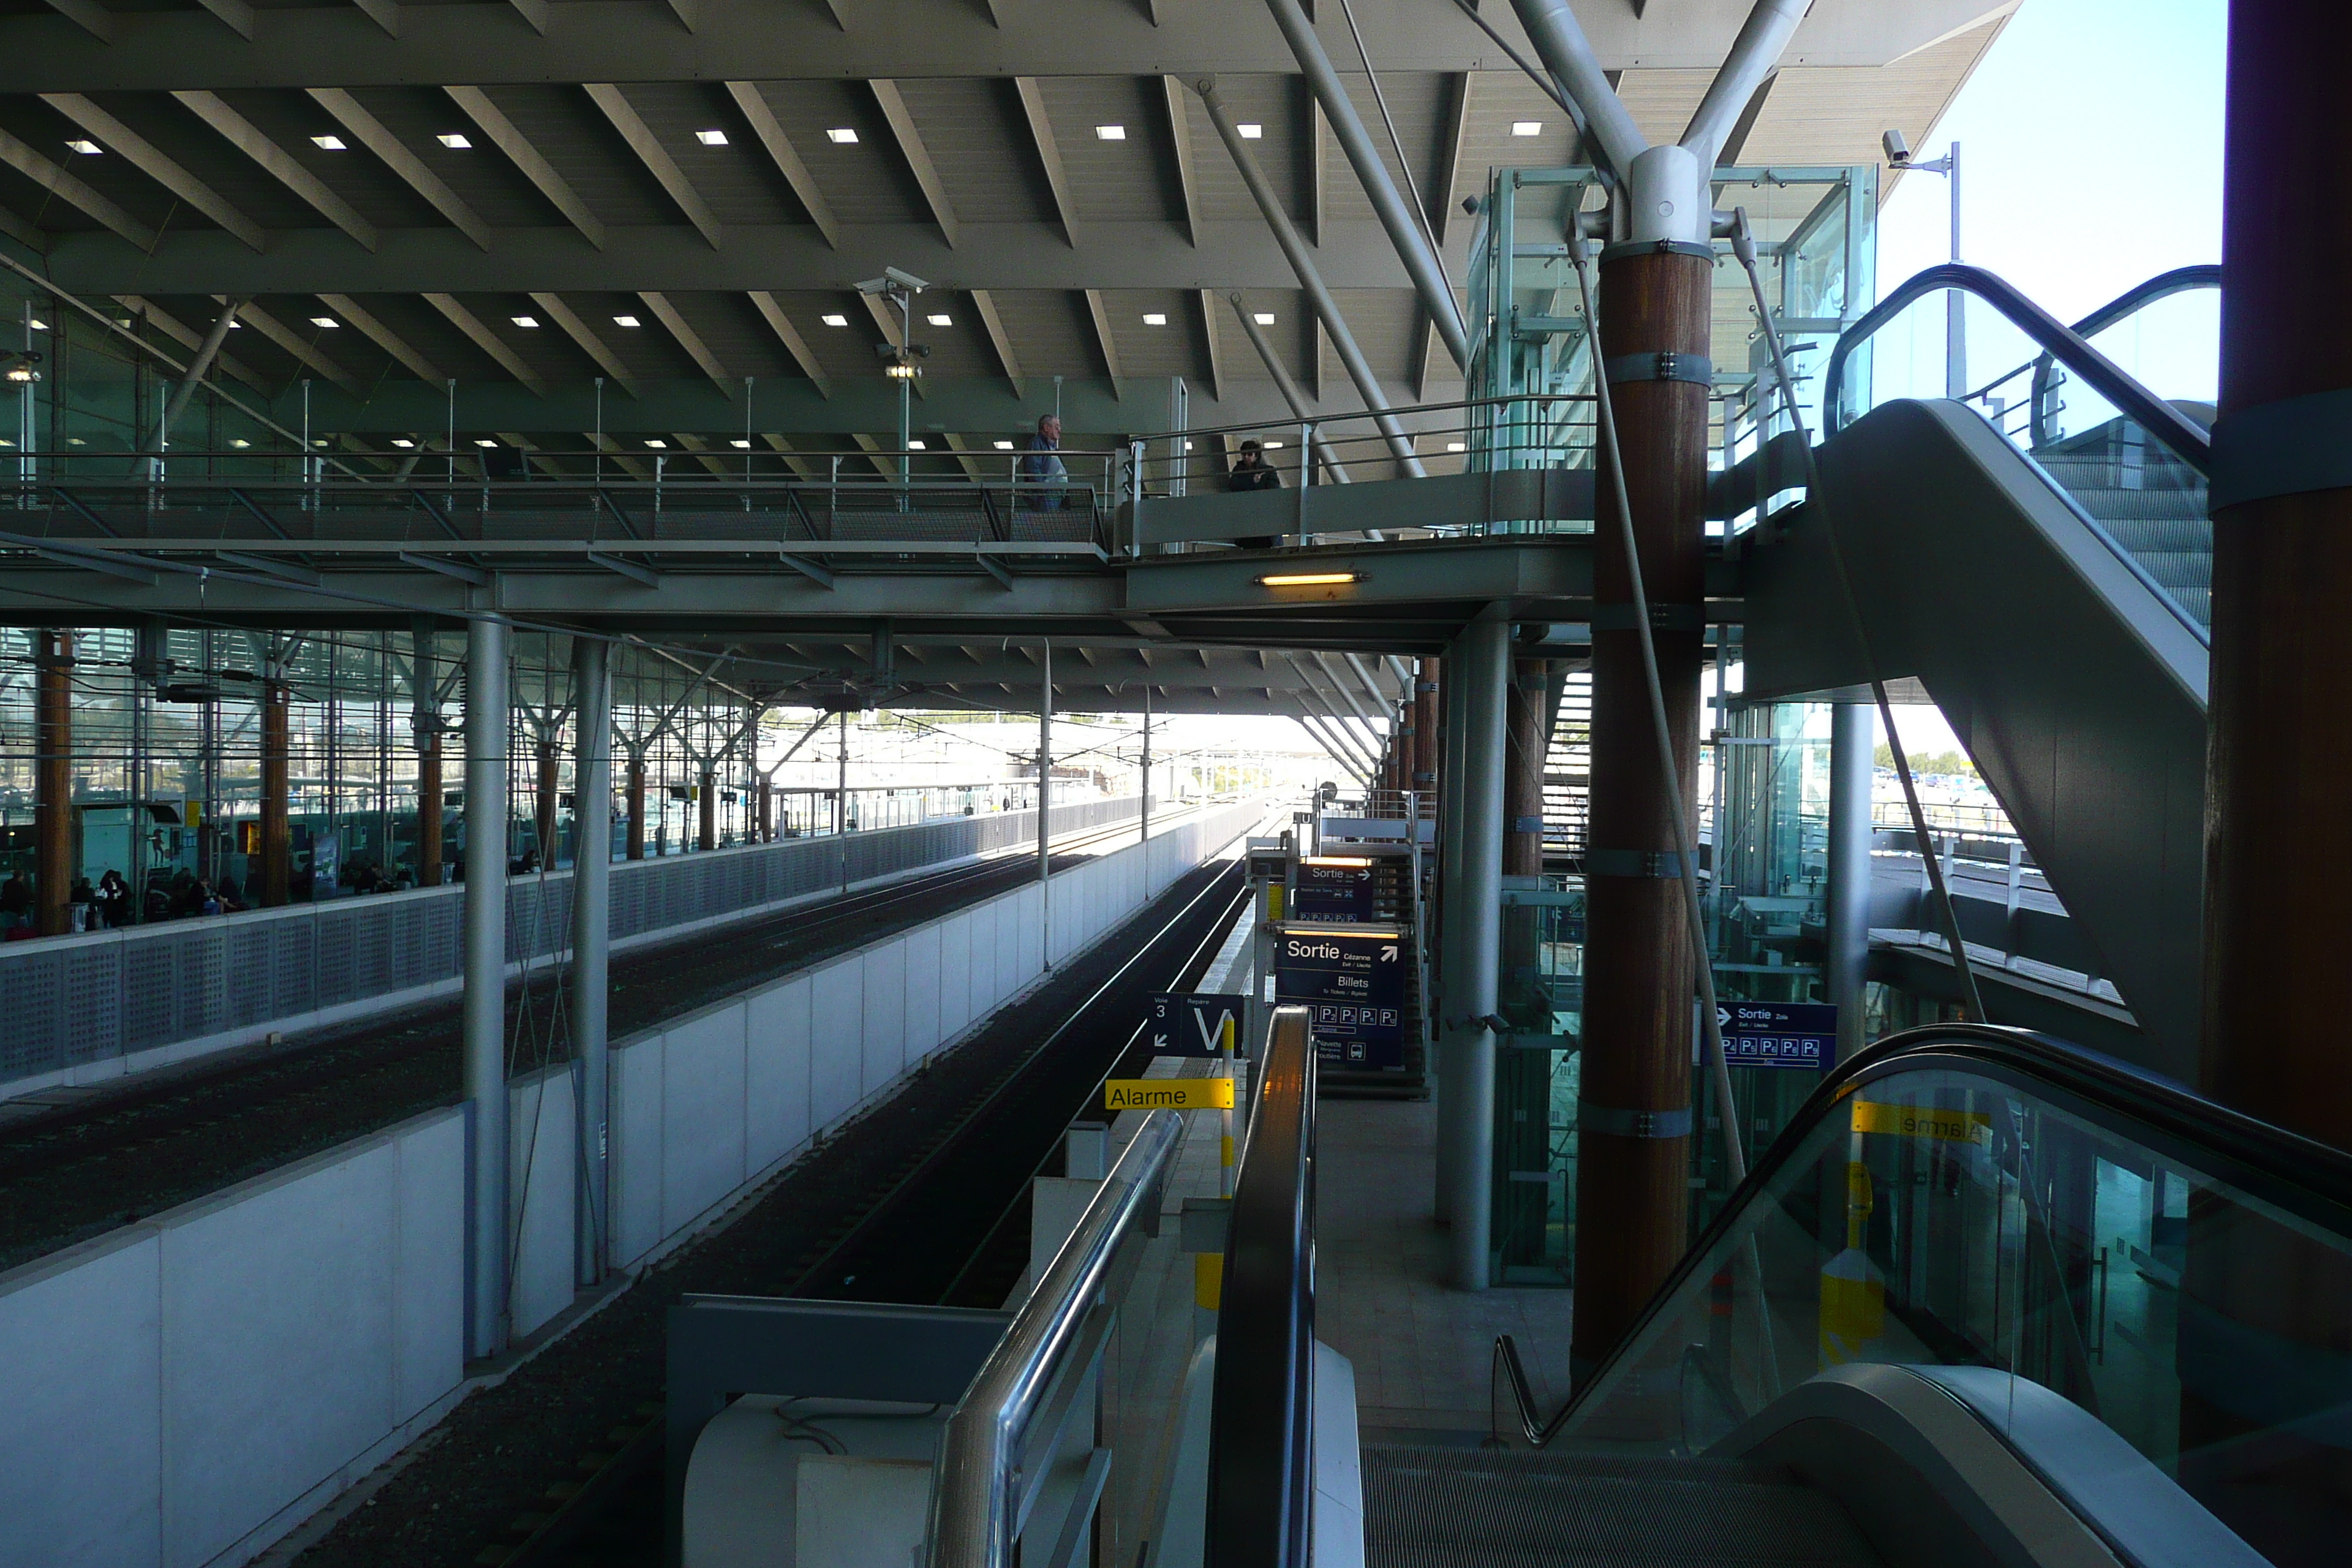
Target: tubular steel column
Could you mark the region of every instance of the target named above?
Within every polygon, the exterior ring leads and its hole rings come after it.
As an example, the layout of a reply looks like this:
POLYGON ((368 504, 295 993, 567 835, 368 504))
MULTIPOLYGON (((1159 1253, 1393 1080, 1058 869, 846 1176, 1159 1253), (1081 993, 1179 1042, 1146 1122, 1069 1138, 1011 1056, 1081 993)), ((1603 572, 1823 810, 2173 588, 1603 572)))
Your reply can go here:
POLYGON ((1454 1140, 1456 1125, 1447 1110, 1454 1035, 1444 1020, 1459 1011, 1454 1001, 1464 967, 1456 945, 1462 860, 1463 737, 1462 663, 1450 652, 1444 669, 1449 700, 1443 705, 1436 856, 1437 910, 1436 983, 1429 1005, 1438 1023, 1434 1032, 1437 1057, 1433 1072, 1437 1095, 1435 1216, 1440 1225, 1451 1224, 1456 1213, 1454 1140))
POLYGON ((418 756, 416 878, 419 887, 441 886, 443 858, 443 725, 434 659, 435 634, 430 620, 421 616, 413 624, 411 668, 412 699, 412 731, 418 756))
POLYGON ((645 857, 646 836, 645 831, 646 782, 644 758, 641 752, 632 752, 627 762, 625 807, 627 818, 625 858, 630 861, 641 861, 645 857))
POLYGON ((2343 630, 2352 602, 2352 466, 2342 434, 2352 409, 2352 323, 2340 308, 2341 258, 2352 247, 2352 211, 2330 195, 2342 138, 2313 132, 2340 117, 2341 64, 2352 44, 2352 12, 2336 5, 2231 5, 2220 402, 2213 447, 2213 551, 2202 1087, 2231 1105, 2341 1148, 2352 1148, 2352 1055, 2342 1049, 2343 888, 2352 880, 2352 816, 2341 808, 2342 782, 2352 775, 2352 688, 2343 678, 2343 630))
POLYGON ((274 653, 267 664, 261 694, 258 825, 260 858, 259 903, 267 908, 287 905, 290 897, 290 853, 289 734, 290 689, 274 653))
MULTIPOLYGON (((1620 525, 1610 512, 1596 531, 1591 812, 1586 871, 1589 928, 1580 1090, 1575 1365, 1587 1369, 1620 1339, 1686 1247, 1695 981, 1671 812, 1692 809, 1703 654, 1703 515, 1707 458, 1711 253, 1703 244, 1646 239, 1610 247, 1601 258, 1599 331, 1605 371, 1612 383, 1629 496, 1682 795, 1674 799, 1661 768, 1620 525)), ((1605 476, 1598 488, 1602 508, 1613 508, 1615 485, 1605 476)))
POLYGON ((1833 707, 1827 854, 1827 1000, 1838 1007, 1837 1059, 1844 1062, 1864 1045, 1864 1005, 1872 867, 1871 857, 1875 710, 1870 705, 1842 703, 1833 707))
POLYGON ((1453 1129, 1448 1150, 1454 1166, 1448 1184, 1453 1197, 1449 1282, 1457 1289, 1481 1291, 1490 1283, 1496 1038, 1485 1021, 1496 1013, 1497 1002, 1509 621, 1497 605, 1464 630, 1454 657, 1463 676, 1461 837, 1449 856, 1456 863, 1456 901, 1448 912, 1456 976, 1448 986, 1444 1016, 1448 1030, 1439 1117, 1453 1129))
POLYGON ((575 1279, 583 1287, 599 1284, 604 1272, 608 1207, 609 1114, 607 1009, 612 735, 607 646, 602 639, 582 637, 573 641, 573 671, 576 713, 574 884, 572 934, 571 1008, 574 1056, 579 1064, 577 1121, 578 1179, 575 1198, 575 1279))
POLYGON ((470 1139, 467 1242, 467 1355, 478 1358, 497 1354, 507 1343, 509 1322, 507 1296, 509 1116, 505 1066, 505 989, 509 728, 508 626, 487 617, 469 624, 466 699, 463 1075, 470 1139))
POLYGON ((37 634, 40 649, 37 668, 36 866, 35 870, 36 932, 44 936, 66 933, 69 919, 69 896, 74 867, 71 791, 71 673, 73 667, 73 635, 68 632, 46 631, 37 634))

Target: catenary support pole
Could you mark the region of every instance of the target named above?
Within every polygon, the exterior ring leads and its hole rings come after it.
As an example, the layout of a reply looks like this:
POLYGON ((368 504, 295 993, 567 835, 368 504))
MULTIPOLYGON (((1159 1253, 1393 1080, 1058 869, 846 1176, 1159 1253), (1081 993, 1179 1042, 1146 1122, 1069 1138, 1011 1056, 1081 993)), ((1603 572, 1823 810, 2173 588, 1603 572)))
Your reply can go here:
MULTIPOLYGON (((1147 684, 1143 690, 1144 704, 1142 721, 1139 842, 1148 846, 1150 835, 1151 780, 1152 698, 1151 689, 1147 684)), ((1149 860, 1147 852, 1145 879, 1149 896, 1149 860)))
POLYGON ((509 631, 505 623, 484 616, 469 624, 466 693, 463 1075, 470 1142, 467 1237, 467 1350, 473 1359, 498 1354, 508 1339, 508 1102, 505 1064, 505 932, 509 803, 509 631))
POLYGON ((1050 860, 1050 839, 1052 755, 1051 729, 1054 706, 1054 689, 1052 670, 1052 645, 1049 638, 1042 645, 1040 668, 1040 707, 1038 742, 1038 779, 1036 836, 1037 879, 1041 889, 1041 940, 1044 966, 1050 970, 1053 962, 1050 860))
POLYGON ((1837 1007, 1837 1060, 1849 1060, 1864 1045, 1864 1009, 1868 954, 1875 708, 1867 704, 1838 703, 1832 710, 1827 855, 1826 999, 1837 1007))
POLYGON ((261 689, 258 824, 259 856, 258 902, 263 907, 281 907, 290 900, 289 738, 290 688, 279 655, 274 648, 266 663, 261 689))
POLYGON ((412 626, 412 731, 418 760, 416 879, 419 887, 442 886, 445 857, 443 825, 444 795, 443 731, 434 627, 429 618, 418 616, 412 626))
POLYGON ((45 629, 36 634, 40 650, 37 665, 36 863, 35 867, 36 932, 43 936, 63 934, 68 931, 69 897, 74 868, 72 823, 71 698, 74 634, 45 629))
POLYGON ((1213 82, 1204 79, 1195 84, 1215 128, 1330 338, 1334 350, 1407 477, 1423 478, 1426 473, 1415 452, 1411 435, 1390 410, 1393 406, 1370 366, 1346 321, 1316 267, 1296 226, 1223 105, 1213 82))
POLYGON ((1497 605, 1464 629, 1454 657, 1463 673, 1463 831, 1456 857, 1458 902, 1451 916, 1458 975, 1449 988, 1443 1019, 1448 1036, 1439 1114, 1454 1126, 1449 1281, 1456 1289, 1481 1291, 1489 1284, 1496 1037, 1487 1023, 1497 1011, 1507 707, 1509 671, 1507 612, 1497 605))
POLYGON ((1458 367, 1467 369, 1471 349, 1461 310, 1434 247, 1390 173, 1299 0, 1268 0, 1273 16, 1300 65, 1306 79, 1407 272, 1445 348, 1458 367))
POLYGON ((612 736, 608 647, 603 639, 583 637, 574 641, 572 671, 578 742, 574 770, 574 886, 572 931, 571 1021, 578 1076, 575 1279, 583 1287, 597 1285, 604 1276, 608 1227, 609 1114, 607 1005, 612 736))

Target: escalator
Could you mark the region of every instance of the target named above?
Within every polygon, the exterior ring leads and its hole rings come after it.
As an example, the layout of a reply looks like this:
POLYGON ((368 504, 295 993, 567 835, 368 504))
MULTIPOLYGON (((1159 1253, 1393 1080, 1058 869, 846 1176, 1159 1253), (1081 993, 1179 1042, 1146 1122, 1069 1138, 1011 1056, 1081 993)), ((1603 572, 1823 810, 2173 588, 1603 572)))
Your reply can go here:
POLYGON ((1865 700, 1872 666, 1901 692, 1923 689, 1948 721, 2137 1019, 2146 1041, 2140 1065, 2192 1081, 2200 1022, 2200 959, 2210 542, 2203 481, 2210 407, 2161 401, 2097 353, 2079 330, 2109 327, 2143 303, 2207 281, 2168 274, 2068 329, 1980 269, 1955 265, 1923 273, 1841 338, 1829 366, 1825 404, 1837 410, 1843 372, 1871 336, 1914 301, 1951 287, 1982 296, 2039 343, 2029 422, 2011 431, 1998 422, 2000 405, 1939 400, 1887 401, 1831 434, 1818 450, 1825 494, 1781 512, 1747 537, 1746 650, 1748 698, 1865 700), (2047 416, 2056 376, 2071 370, 2114 417, 2065 436, 2047 416), (1849 616, 1829 547, 1832 526, 1857 610, 1849 616))
MULTIPOLYGON (((1655 1296, 1638 1325, 1549 1423, 1538 1425, 1510 1341, 1497 1342, 1498 1403, 1519 1405, 1523 1427, 1508 1447, 1363 1448, 1361 1560, 1371 1568, 1450 1568, 1455 1564, 1885 1564, 1896 1568, 2094 1564, 2136 1568, 2305 1568, 2345 1561, 2352 1510, 2352 1158, 2230 1111, 2161 1078, 2034 1034, 1979 1026, 1941 1026, 1889 1038, 1831 1074, 1655 1296)), ((1287 1245, 1232 1258, 1221 1342, 1312 1329, 1311 1272, 1266 1267, 1287 1245)), ((1227 1413, 1221 1384, 1215 1444, 1259 1475, 1285 1427, 1259 1403, 1227 1413)), ((1285 1564, 1349 1560, 1349 1541, 1323 1551, 1311 1510, 1305 1552, 1254 1557, 1285 1564)), ((1279 1489, 1261 1486, 1234 1528, 1270 1529, 1279 1489)), ((1311 1215, 1311 1159, 1300 1178, 1311 1215)))

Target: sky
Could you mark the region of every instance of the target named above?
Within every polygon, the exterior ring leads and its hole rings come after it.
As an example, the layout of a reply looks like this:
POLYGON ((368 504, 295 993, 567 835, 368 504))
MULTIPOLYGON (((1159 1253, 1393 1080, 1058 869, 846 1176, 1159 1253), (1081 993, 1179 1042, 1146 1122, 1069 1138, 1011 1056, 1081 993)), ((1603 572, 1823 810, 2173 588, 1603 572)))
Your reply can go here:
MULTIPOLYGON (((2074 320, 2156 272, 2220 258, 2225 0, 2025 0, 1937 125, 1914 150, 1919 158, 1939 156, 1955 138, 1962 143, 1962 258, 1996 271, 2063 320, 2074 320)), ((2158 391, 2173 397, 2212 397, 2217 318, 2214 295, 2200 292, 2157 305, 2136 330, 2118 330, 2098 344, 2158 391)), ((1882 209, 1879 285, 1882 296, 1911 273, 1948 258, 1947 182, 1936 175, 1909 174, 1882 209)), ((1976 384, 2024 360, 2023 340, 2008 334, 1988 310, 1971 309, 1969 369, 1976 384)), ((1941 386, 1941 305, 1916 308, 1918 373, 1941 386)), ((1891 342, 1879 375, 1903 374, 1900 350, 1891 342)))
MULTIPOLYGON (((2063 320, 2074 320, 2153 274, 2179 266, 2220 260, 2226 0, 2025 0, 1933 132, 1913 148, 1918 158, 1938 157, 1955 138, 1962 143, 1962 258, 1999 273, 2063 320)), ((2202 292, 2167 300, 2096 344, 2153 389, 2169 397, 2212 399, 2218 331, 2215 294, 2202 292)), ((1915 271, 1948 259, 1949 197, 1940 176, 1906 175, 1881 211, 1879 282, 1882 296, 1915 271)), ((1876 367, 1877 391, 1941 395, 1943 322, 1941 301, 1924 301, 1892 329, 1876 367)), ((1969 313, 1972 385, 2028 359, 2024 342, 1980 307, 1969 313)), ((1952 733, 1929 709, 1906 709, 1897 714, 1906 749, 1915 752, 1957 748, 1952 733)))

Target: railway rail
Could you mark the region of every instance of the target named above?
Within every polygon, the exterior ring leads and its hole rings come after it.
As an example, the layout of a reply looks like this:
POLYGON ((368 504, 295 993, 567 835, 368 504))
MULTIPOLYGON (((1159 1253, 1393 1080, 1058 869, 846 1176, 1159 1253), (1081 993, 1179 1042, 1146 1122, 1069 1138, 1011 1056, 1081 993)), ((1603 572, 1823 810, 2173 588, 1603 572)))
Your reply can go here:
POLYGON ((662 1500, 659 1441, 665 1312, 682 1294, 712 1292, 995 1305, 1012 1287, 1026 1260, 1028 1178, 1050 1159, 1069 1122, 1098 1104, 1101 1081, 1132 1062, 1151 994, 1195 984, 1248 899, 1241 868, 1227 862, 1191 872, 1145 910, 914 1076, 900 1092, 783 1172, 717 1227, 637 1279, 622 1296, 451 1415, 432 1444, 301 1553, 300 1568, 331 1568, 393 1561, 505 1568, 650 1568, 660 1562, 662 1500))
MULTIPOLYGON (((462 1050, 458 999, 450 996, 374 1019, 316 1031, 288 1045, 233 1053, 215 1062, 168 1073, 0 1127, 0 1270, 460 1099, 462 1050)), ((917 877, 614 955, 609 971, 608 1030, 617 1039, 731 994, 982 900, 1034 877, 1034 857, 1025 852, 917 877)), ((569 1054, 553 1020, 561 1010, 563 966, 550 963, 508 984, 510 1073, 524 1073, 569 1054)), ((1136 830, 1130 823, 1070 833, 1055 845, 1057 871, 1136 830)))

